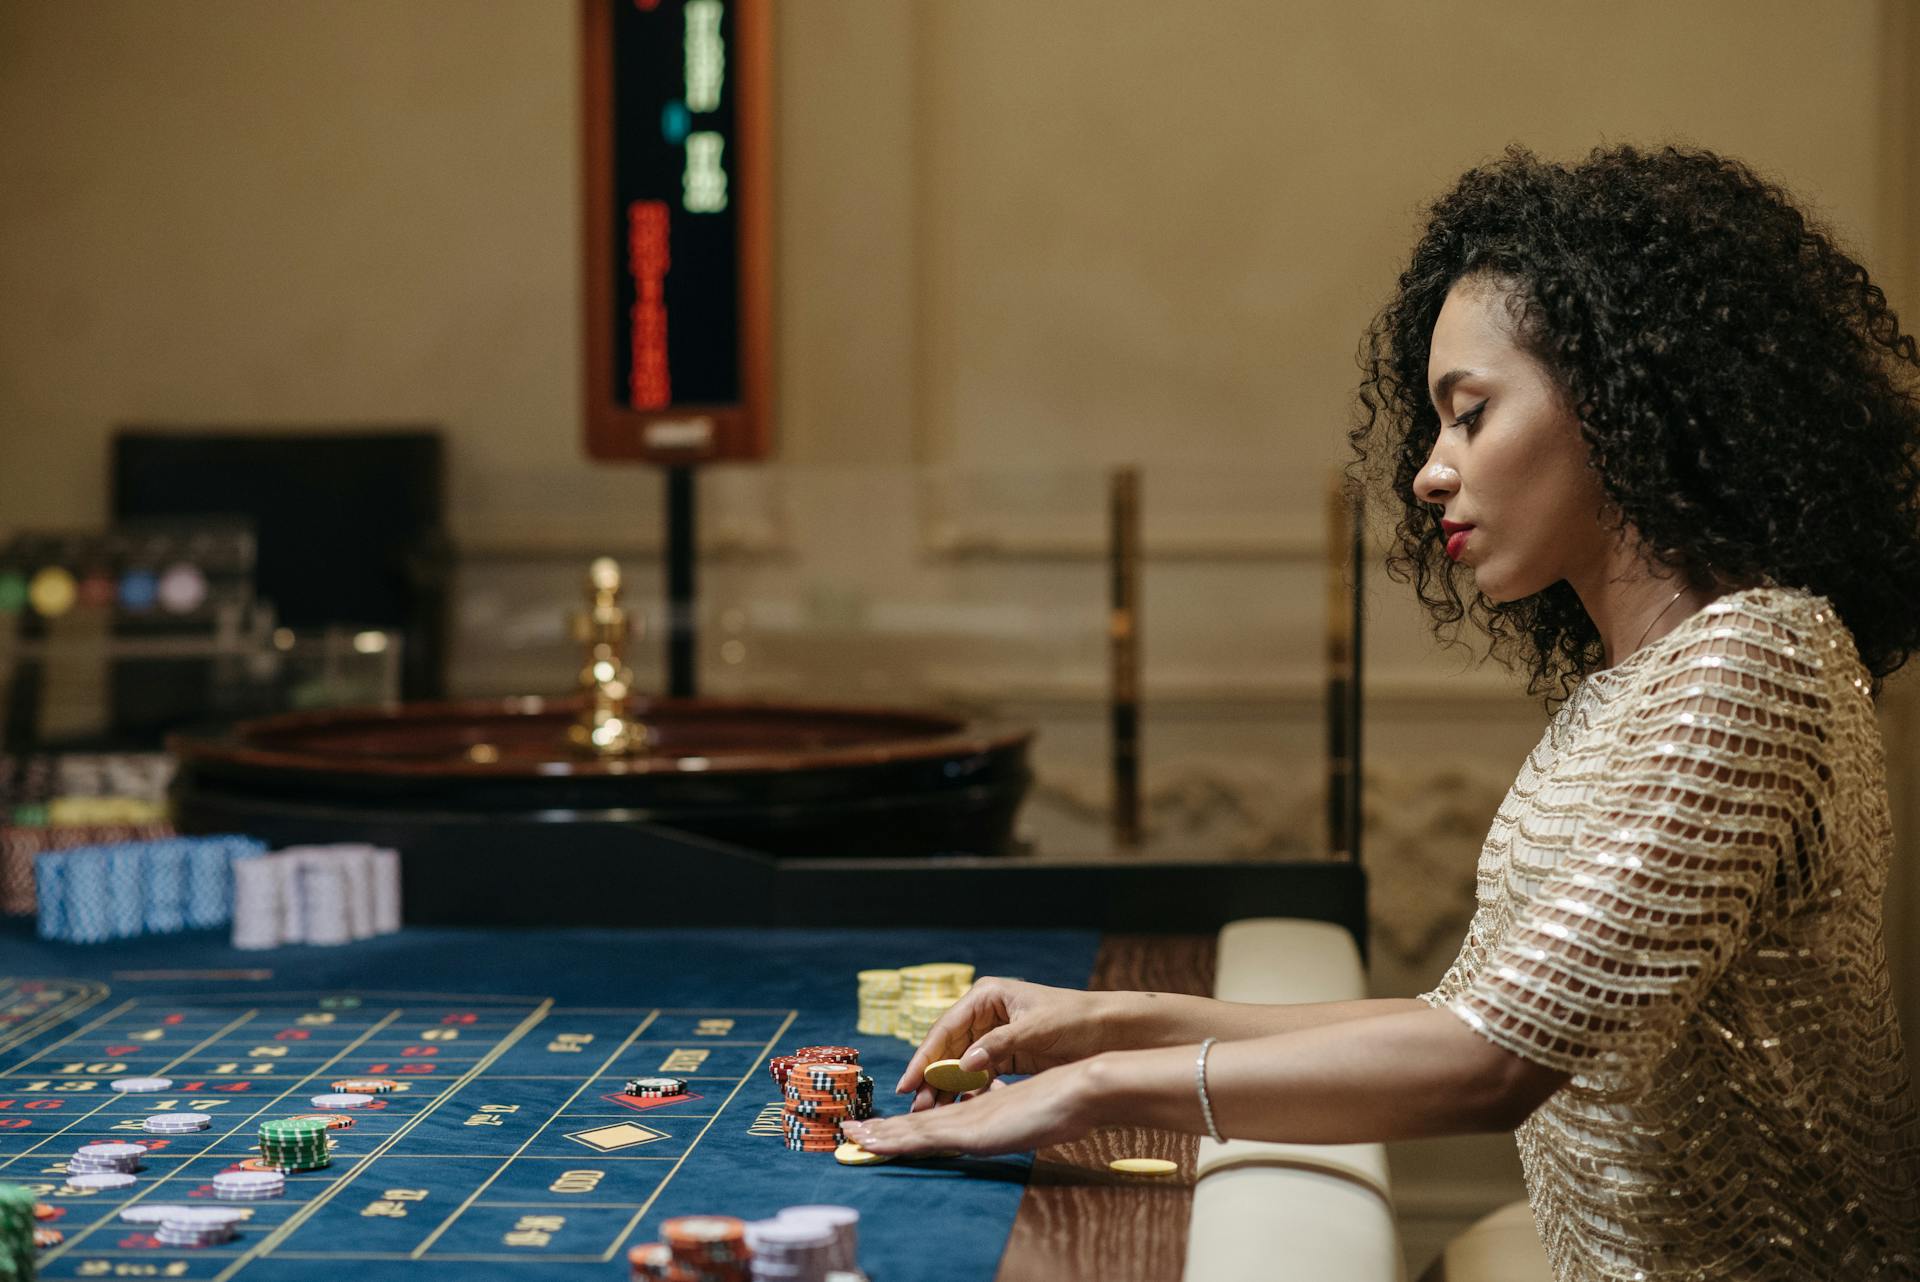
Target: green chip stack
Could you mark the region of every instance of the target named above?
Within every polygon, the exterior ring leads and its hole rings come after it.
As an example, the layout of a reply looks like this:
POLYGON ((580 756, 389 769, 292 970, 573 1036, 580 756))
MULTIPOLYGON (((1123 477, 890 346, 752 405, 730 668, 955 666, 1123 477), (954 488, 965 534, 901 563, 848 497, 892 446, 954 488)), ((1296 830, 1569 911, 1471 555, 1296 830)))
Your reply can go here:
POLYGON ((327 1123, 317 1119, 271 1119, 260 1124, 259 1133, 261 1159, 265 1165, 287 1172, 311 1171, 327 1167, 330 1163, 330 1149, 327 1123))
POLYGON ((35 1198, 29 1190, 19 1185, 0 1184, 0 1282, 31 1282, 35 1275, 35 1254, 34 1231, 36 1226, 34 1212, 35 1198))

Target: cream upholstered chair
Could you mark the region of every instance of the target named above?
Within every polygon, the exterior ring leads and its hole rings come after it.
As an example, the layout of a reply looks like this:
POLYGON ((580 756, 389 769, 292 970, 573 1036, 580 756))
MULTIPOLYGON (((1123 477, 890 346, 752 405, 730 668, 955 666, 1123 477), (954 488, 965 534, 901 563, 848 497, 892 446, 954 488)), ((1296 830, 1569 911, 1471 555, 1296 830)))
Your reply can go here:
MULTIPOLYGON (((1393 1217, 1384 1148, 1378 1144, 1300 1145, 1231 1140, 1223 1145, 1202 1139, 1185 1272, 1186 1282, 1272 1282, 1404 1282, 1403 1256, 1393 1217)), ((1232 1001, 1285 1003, 1347 1000, 1365 996, 1365 976, 1351 936, 1337 925, 1292 919, 1256 919, 1232 923, 1220 935, 1215 996, 1232 1001)), ((1452 1240, 1419 1282, 1551 1282, 1551 1273, 1525 1201, 1498 1208, 1452 1240)))
POLYGON ((1450 1241, 1439 1258, 1421 1275, 1420 1282, 1552 1282, 1552 1274, 1528 1203, 1516 1200, 1487 1215, 1450 1241))
MULTIPOLYGON (((1186 1282, 1403 1282, 1406 1273, 1392 1210, 1384 1148, 1379 1144, 1312 1145, 1230 1140, 1224 1145, 1201 1139, 1185 1272, 1186 1282)), ((1214 994, 1223 1000, 1274 1003, 1337 1001, 1365 996, 1364 974, 1353 939, 1343 927, 1294 919, 1257 919, 1232 923, 1221 932, 1214 994)))

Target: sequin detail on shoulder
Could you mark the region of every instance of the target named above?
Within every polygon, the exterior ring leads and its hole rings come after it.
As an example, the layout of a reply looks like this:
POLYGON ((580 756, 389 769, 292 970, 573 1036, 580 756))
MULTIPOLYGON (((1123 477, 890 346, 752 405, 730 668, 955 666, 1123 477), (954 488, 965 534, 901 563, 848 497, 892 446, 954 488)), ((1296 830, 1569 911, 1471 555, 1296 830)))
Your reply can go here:
POLYGON ((1823 597, 1767 586, 1724 596, 1562 704, 1497 813, 1478 864, 1477 909, 1457 960, 1425 1001, 1450 1010, 1492 1043, 1573 1077, 1515 1133, 1535 1216, 1558 1282, 1837 1278, 1864 1281, 1920 1278, 1920 1132, 1886 965, 1881 910, 1893 844, 1883 748, 1853 639, 1823 597))

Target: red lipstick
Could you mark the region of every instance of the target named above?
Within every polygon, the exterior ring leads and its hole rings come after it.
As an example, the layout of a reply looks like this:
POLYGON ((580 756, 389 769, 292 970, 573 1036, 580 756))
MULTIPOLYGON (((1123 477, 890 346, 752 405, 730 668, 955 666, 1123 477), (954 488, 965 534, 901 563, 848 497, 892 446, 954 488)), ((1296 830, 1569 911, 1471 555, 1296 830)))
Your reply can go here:
POLYGON ((1457 561, 1463 552, 1469 531, 1474 528, 1471 524, 1444 520, 1440 523, 1447 538, 1445 547, 1446 553, 1450 559, 1457 561))

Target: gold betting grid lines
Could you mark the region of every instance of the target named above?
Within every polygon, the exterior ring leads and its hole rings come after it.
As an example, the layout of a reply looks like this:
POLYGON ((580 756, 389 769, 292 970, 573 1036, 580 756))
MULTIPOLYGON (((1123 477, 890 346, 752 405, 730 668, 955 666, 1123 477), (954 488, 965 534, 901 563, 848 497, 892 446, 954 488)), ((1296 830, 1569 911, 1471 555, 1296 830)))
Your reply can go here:
MULTIPOLYGON (((555 1008, 549 999, 437 994, 258 994, 113 1000, 95 985, 83 1002, 67 996, 60 1008, 72 1017, 104 1009, 0 1071, 0 1181, 22 1182, 68 1213, 54 1224, 67 1238, 40 1257, 43 1278, 118 1276, 126 1260, 162 1266, 143 1275, 225 1281, 255 1259, 608 1262, 623 1249, 649 1210, 793 1023, 797 1011, 555 1008), (328 1169, 289 1176, 286 1198, 249 1204, 256 1216, 227 1247, 172 1251, 116 1217, 126 1204, 202 1198, 214 1172, 253 1154, 260 1120, 313 1111, 308 1098, 352 1076, 390 1076, 402 1089, 353 1112, 328 1169), (153 1147, 136 1187, 124 1193, 65 1193, 65 1158, 83 1142, 136 1138, 153 1147), (665 1072, 686 1078, 698 1100, 635 1111, 617 1095, 625 1077, 665 1072), (139 1123, 155 1112, 203 1112, 211 1128, 183 1137, 148 1137, 139 1123), (176 1086, 158 1094, 121 1094, 107 1084, 124 1075, 170 1077, 176 1086)), ((0 1055, 22 1043, 0 1031, 0 1055)))

